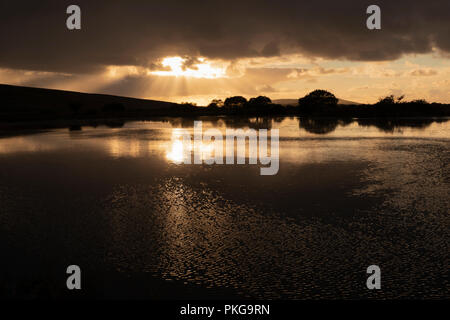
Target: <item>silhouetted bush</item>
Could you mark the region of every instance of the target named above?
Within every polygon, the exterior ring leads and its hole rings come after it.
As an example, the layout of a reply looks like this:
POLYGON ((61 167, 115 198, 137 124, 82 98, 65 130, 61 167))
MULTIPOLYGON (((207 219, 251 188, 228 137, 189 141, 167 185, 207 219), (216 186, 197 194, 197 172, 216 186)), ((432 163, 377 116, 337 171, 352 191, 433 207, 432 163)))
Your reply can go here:
POLYGON ((208 110, 212 111, 216 111, 219 107, 216 103, 211 103, 207 106, 208 110))
POLYGON ((213 109, 219 108, 224 106, 224 102, 220 99, 213 99, 209 105, 208 104, 208 108, 215 108, 213 109))
POLYGON ((186 107, 196 107, 197 105, 196 103, 190 102, 183 102, 180 104, 186 107))
POLYGON ((378 102, 376 103, 379 105, 390 105, 402 103, 404 96, 403 95, 399 97, 396 98, 394 95, 390 95, 383 98, 380 98, 378 102))
POLYGON ((429 104, 426 100, 422 99, 416 99, 418 100, 414 100, 408 103, 415 104, 424 105, 429 104))

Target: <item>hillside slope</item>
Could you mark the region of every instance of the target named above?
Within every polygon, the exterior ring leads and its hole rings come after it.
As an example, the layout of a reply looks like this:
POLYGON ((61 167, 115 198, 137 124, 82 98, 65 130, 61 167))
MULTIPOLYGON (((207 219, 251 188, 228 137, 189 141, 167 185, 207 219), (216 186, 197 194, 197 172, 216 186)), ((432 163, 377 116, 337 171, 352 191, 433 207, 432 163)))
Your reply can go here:
POLYGON ((160 101, 131 98, 100 94, 92 94, 68 91, 47 89, 16 86, 6 85, 0 84, 0 115, 12 115, 16 114, 29 115, 46 114, 61 115, 77 113, 95 115, 105 111, 105 106, 109 111, 115 108, 107 108, 112 105, 124 112, 151 112, 179 106, 178 104, 160 101))

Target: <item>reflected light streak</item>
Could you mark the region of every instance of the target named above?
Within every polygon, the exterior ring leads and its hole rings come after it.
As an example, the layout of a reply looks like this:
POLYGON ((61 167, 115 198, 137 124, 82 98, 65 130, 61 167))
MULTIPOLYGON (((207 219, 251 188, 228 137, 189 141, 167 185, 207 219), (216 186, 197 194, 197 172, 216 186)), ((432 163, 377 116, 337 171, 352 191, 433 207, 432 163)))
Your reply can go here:
MULTIPOLYGON (((183 139, 183 129, 174 129, 172 135, 172 140, 168 149, 166 153, 166 159, 176 164, 181 164, 187 159, 191 159, 191 154, 194 149, 192 145, 192 141, 189 139, 183 139)), ((210 158, 214 155, 215 147, 213 143, 197 142, 196 153, 201 154, 202 161, 210 158)))

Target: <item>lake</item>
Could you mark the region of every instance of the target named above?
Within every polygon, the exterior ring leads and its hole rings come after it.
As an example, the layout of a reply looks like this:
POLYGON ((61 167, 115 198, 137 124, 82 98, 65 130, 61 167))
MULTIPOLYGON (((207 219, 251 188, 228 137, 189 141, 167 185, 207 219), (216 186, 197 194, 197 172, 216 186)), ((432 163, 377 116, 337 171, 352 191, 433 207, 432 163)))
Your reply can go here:
POLYGON ((65 287, 67 265, 80 265, 83 277, 83 289, 76 297, 178 299, 226 297, 272 299, 449 298, 450 234, 450 121, 443 119, 349 120, 281 118, 202 118, 204 127, 217 129, 224 133, 227 128, 279 129, 279 172, 272 176, 260 176, 261 165, 187 165, 179 161, 184 146, 173 140, 174 132, 181 129, 193 130, 193 119, 173 119, 129 122, 112 126, 82 127, 11 133, 0 137, 0 246, 1 250, 0 295, 8 297, 71 298, 65 287), (366 289, 367 269, 371 264, 380 266, 382 274, 382 290, 366 289))

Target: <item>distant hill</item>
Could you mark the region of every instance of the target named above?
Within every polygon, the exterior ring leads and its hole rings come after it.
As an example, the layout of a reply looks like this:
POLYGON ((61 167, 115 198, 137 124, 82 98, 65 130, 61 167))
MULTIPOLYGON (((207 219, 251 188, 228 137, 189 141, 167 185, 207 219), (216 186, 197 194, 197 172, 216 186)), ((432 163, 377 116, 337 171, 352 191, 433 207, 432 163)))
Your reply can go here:
POLYGON ((76 92, 59 90, 25 87, 0 84, 0 115, 21 115, 25 116, 38 115, 61 115, 77 113, 87 115, 94 115, 104 112, 113 111, 120 108, 122 112, 130 113, 139 112, 153 112, 179 106, 178 104, 174 103, 160 101, 131 98, 100 94, 93 94, 76 92))
MULTIPOLYGON (((298 99, 276 99, 278 100, 273 100, 273 103, 284 105, 297 105, 298 103, 298 99)), ((343 105, 360 105, 360 103, 355 102, 342 99, 338 99, 338 104, 343 105)))

